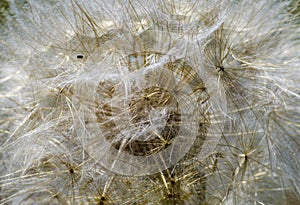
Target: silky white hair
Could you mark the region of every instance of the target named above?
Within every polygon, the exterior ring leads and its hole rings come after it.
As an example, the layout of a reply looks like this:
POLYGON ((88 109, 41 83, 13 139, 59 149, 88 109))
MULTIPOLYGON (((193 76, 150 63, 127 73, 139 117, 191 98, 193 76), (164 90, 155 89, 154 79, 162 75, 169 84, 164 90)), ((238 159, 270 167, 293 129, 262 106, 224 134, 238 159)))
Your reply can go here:
POLYGON ((300 204, 300 198, 300 105, 300 52, 299 23, 296 15, 291 14, 291 1, 245 0, 90 0, 10 0, 10 14, 1 29, 0 50, 0 204, 218 204, 300 204))

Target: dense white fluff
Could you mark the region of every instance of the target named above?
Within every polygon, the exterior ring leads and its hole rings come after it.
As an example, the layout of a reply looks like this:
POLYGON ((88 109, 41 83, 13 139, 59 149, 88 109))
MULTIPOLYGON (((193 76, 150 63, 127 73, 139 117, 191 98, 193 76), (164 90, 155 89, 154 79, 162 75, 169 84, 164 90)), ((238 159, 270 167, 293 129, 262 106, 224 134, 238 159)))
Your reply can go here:
POLYGON ((300 88, 300 50, 299 25, 295 16, 290 13, 290 1, 244 0, 153 0, 63 0, 10 0, 10 12, 6 24, 1 27, 0 49, 0 204, 215 204, 300 204, 300 88))

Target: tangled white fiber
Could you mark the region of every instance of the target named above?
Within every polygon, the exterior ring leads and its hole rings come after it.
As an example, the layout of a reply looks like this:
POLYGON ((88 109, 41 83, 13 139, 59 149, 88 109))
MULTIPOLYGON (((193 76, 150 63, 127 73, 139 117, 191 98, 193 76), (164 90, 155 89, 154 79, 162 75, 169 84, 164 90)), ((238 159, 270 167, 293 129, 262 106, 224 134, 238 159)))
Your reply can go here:
POLYGON ((296 16, 289 12, 291 2, 274 0, 60 0, 9 0, 10 14, 0 30, 0 205, 15 204, 47 204, 150 205, 212 205, 223 204, 230 205, 265 204, 292 205, 300 204, 300 31, 296 16))

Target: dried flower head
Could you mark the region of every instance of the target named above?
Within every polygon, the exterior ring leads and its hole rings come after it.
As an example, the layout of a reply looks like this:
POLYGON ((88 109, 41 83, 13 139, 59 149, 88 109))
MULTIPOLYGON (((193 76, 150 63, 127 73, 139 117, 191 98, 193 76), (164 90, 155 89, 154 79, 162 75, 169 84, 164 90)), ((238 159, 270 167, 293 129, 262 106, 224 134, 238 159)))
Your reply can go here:
POLYGON ((0 114, 0 204, 149 204, 300 204, 299 160, 300 148, 299 74, 300 52, 299 26, 290 1, 240 0, 172 0, 168 1, 124 0, 99 1, 71 0, 58 1, 54 0, 9 0, 11 16, 6 16, 6 24, 1 27, 0 114))

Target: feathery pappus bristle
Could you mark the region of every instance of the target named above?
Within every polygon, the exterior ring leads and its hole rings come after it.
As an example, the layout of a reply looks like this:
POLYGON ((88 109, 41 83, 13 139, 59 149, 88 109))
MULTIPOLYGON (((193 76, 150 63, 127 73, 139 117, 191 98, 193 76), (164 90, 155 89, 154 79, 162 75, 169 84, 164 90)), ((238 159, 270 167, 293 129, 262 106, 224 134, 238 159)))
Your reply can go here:
POLYGON ((300 203, 300 105, 300 54, 299 21, 295 1, 237 0, 151 0, 90 0, 9 0, 9 12, 1 12, 5 17, 1 26, 0 45, 0 204, 97 204, 102 205, 119 204, 204 205, 227 204, 278 204, 295 205, 300 203))

